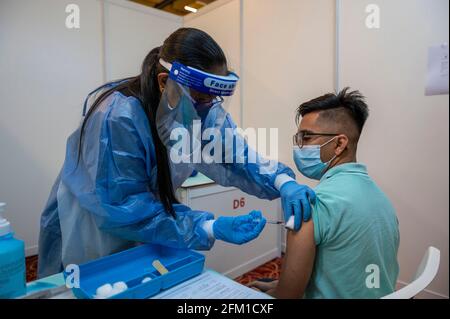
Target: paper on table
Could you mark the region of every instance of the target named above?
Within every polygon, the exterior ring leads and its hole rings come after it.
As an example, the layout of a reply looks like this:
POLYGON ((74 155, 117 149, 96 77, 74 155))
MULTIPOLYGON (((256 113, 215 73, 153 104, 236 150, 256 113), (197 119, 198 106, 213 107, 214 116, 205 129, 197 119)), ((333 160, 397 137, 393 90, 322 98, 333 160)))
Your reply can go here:
MULTIPOLYGON (((240 284, 212 270, 207 270, 199 275, 166 291, 164 291, 153 297, 150 299, 273 299, 271 296, 254 290, 240 284)), ((68 290, 63 293, 51 297, 51 299, 73 299, 75 298, 71 290, 68 290)))
POLYGON ((272 297, 266 294, 254 290, 240 284, 222 275, 210 270, 208 270, 196 277, 159 294, 151 299, 272 299, 272 297))
POLYGON ((425 94, 428 96, 445 94, 449 94, 449 49, 448 44, 444 44, 440 45, 429 47, 428 60, 428 68, 426 90, 425 94))

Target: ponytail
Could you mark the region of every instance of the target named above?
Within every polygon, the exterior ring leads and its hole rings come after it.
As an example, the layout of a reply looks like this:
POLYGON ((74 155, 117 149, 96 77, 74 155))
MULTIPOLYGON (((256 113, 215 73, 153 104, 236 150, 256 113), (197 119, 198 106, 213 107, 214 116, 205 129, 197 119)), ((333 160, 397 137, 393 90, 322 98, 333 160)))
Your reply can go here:
POLYGON ((178 202, 174 193, 172 182, 167 149, 160 139, 156 126, 156 112, 160 102, 161 94, 159 88, 157 77, 159 69, 160 46, 151 51, 144 60, 142 72, 140 76, 140 92, 139 99, 146 114, 149 122, 152 136, 155 147, 157 167, 157 178, 159 198, 165 208, 171 215, 175 217, 175 213, 173 208, 173 204, 178 202), (149 72, 146 72, 146 68, 149 68, 149 72))

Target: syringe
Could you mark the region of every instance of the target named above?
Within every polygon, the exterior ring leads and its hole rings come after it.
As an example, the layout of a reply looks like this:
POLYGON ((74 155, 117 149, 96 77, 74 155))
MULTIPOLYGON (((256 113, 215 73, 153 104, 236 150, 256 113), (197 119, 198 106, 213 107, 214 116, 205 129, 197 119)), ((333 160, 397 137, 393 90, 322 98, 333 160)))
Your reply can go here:
POLYGON ((284 225, 286 229, 287 228, 291 230, 295 229, 294 228, 294 216, 291 216, 287 223, 286 224, 282 221, 273 221, 267 220, 266 223, 274 225, 284 225))

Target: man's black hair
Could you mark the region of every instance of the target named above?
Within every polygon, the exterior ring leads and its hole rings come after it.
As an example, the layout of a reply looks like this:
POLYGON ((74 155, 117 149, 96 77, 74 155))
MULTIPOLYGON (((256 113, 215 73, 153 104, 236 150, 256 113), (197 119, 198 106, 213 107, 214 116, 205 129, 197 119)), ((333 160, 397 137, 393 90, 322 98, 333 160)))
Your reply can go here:
POLYGON ((365 101, 365 97, 358 91, 354 91, 348 92, 349 88, 347 87, 337 94, 331 93, 302 104, 298 107, 296 119, 298 125, 300 118, 311 112, 320 112, 320 117, 325 119, 337 121, 342 119, 341 115, 346 115, 352 119, 358 131, 358 135, 360 135, 363 129, 365 123, 369 115, 369 109, 365 101), (323 111, 330 111, 328 112, 322 112, 323 111))

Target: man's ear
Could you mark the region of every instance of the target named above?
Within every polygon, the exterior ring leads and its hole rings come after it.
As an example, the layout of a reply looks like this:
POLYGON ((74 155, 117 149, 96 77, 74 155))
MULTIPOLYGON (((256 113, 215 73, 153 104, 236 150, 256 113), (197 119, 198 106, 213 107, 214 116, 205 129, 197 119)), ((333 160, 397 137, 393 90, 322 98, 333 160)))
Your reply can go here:
POLYGON ((163 93, 164 90, 166 85, 169 74, 167 73, 160 73, 157 75, 158 85, 161 93, 163 93))
POLYGON ((335 150, 335 155, 339 156, 347 149, 349 142, 349 140, 347 136, 342 134, 337 137, 336 142, 337 146, 335 150))

